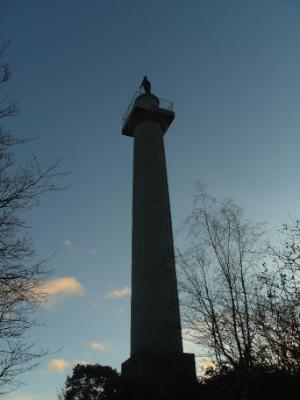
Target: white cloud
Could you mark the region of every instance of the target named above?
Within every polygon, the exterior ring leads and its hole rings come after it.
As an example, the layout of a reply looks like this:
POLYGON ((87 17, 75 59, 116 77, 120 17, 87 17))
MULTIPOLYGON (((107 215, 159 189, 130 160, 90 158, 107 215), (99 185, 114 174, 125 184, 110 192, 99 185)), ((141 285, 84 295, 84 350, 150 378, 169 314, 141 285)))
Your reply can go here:
POLYGON ((103 352, 109 350, 111 347, 111 345, 104 343, 102 343, 94 341, 89 343, 89 346, 92 350, 97 351, 103 352))
POLYGON ((48 361, 48 368, 44 372, 48 373, 51 372, 57 373, 61 374, 65 372, 65 370, 78 364, 85 365, 89 363, 85 360, 81 359, 71 360, 67 360, 63 358, 56 358, 48 361))
POLYGON ((60 373, 61 374, 68 368, 72 365, 72 361, 68 361, 62 358, 58 358, 56 359, 51 359, 48 363, 48 365, 49 371, 54 372, 60 373))
POLYGON ((41 303, 43 307, 49 308, 53 307, 62 297, 83 295, 84 289, 80 282, 76 278, 72 277, 65 277, 61 278, 50 280, 45 283, 39 287, 38 292, 41 296, 41 303))
POLYGON ((198 366, 198 372, 200 372, 199 374, 203 375, 209 370, 213 370, 217 367, 216 366, 212 361, 202 361, 198 366))
POLYGON ((122 288, 118 289, 109 292, 104 295, 105 298, 110 299, 120 298, 128 296, 132 295, 131 294, 131 289, 127 287, 122 288))
POLYGON ((65 248, 69 249, 69 250, 73 249, 74 246, 72 241, 68 239, 64 240, 63 244, 65 248))

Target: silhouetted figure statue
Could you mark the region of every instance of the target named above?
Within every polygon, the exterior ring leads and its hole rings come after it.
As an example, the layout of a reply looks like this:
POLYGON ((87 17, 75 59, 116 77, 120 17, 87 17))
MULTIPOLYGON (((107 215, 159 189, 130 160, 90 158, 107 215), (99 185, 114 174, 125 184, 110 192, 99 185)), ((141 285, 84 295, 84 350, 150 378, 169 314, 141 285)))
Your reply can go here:
POLYGON ((151 92, 151 86, 150 82, 147 77, 148 76, 144 76, 143 80, 140 86, 138 87, 141 88, 142 86, 145 92, 146 93, 150 94, 151 92))

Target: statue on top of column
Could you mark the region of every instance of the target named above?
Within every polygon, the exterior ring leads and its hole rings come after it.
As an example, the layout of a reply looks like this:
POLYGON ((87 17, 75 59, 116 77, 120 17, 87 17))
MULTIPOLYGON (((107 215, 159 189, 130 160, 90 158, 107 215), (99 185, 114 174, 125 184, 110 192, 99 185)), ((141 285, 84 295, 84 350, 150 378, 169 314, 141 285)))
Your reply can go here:
POLYGON ((151 92, 151 84, 147 77, 148 76, 144 76, 143 80, 140 86, 139 87, 139 88, 143 87, 143 88, 145 92, 145 93, 150 94, 151 92))

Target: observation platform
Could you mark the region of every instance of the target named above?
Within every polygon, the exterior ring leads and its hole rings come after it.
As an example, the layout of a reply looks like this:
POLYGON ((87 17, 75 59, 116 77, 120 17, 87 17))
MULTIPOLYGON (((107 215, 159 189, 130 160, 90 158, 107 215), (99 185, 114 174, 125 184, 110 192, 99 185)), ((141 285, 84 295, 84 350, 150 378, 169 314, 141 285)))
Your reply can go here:
POLYGON ((122 120, 123 121, 122 134, 128 136, 133 137, 134 128, 136 124, 144 120, 153 120, 157 122, 161 125, 163 133, 165 133, 171 124, 175 117, 175 114, 173 110, 173 102, 158 97, 152 94, 138 92, 135 92, 131 101, 122 120))

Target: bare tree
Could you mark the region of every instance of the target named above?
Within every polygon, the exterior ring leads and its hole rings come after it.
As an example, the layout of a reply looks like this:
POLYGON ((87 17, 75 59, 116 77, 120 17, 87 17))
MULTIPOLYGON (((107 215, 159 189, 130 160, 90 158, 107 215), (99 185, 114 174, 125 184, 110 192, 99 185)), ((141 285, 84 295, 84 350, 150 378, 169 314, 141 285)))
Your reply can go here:
POLYGON ((185 222, 184 227, 189 243, 185 250, 178 251, 177 262, 179 269, 184 321, 186 326, 190 331, 194 342, 207 349, 218 370, 229 368, 247 374, 258 361, 259 355, 256 322, 256 296, 254 271, 259 267, 261 254, 262 226, 245 220, 242 210, 231 199, 220 202, 208 195, 203 185, 198 184, 192 213, 185 222))
POLYGON ((257 294, 257 325, 260 335, 266 345, 262 350, 264 357, 273 368, 278 368, 292 374, 300 371, 300 292, 299 288, 300 278, 300 246, 299 242, 300 234, 299 221, 292 221, 291 225, 284 224, 280 231, 281 243, 277 247, 273 245, 269 244, 267 250, 269 257, 269 268, 266 264, 264 269, 258 277, 257 294))
MULTIPOLYGON (((45 169, 41 167, 36 157, 27 165, 18 165, 13 156, 15 146, 25 144, 29 140, 20 140, 15 138, 1 127, 0 132, 0 395, 12 390, 20 384, 20 375, 35 366, 41 357, 46 353, 42 350, 37 350, 26 336, 29 329, 36 324, 32 314, 38 306, 41 299, 40 287, 48 275, 43 263, 35 261, 33 244, 28 234, 28 228, 20 212, 38 205, 41 194, 58 189, 53 183, 58 175, 57 168, 57 162, 45 169)), ((2 89, 11 77, 10 65, 3 62, 4 51, 8 45, 4 45, 0 51, 0 88, 2 89)), ((19 109, 15 103, 7 103, 5 96, 0 100, 0 119, 15 116, 19 109)))

